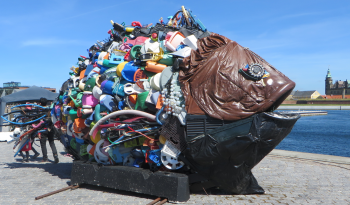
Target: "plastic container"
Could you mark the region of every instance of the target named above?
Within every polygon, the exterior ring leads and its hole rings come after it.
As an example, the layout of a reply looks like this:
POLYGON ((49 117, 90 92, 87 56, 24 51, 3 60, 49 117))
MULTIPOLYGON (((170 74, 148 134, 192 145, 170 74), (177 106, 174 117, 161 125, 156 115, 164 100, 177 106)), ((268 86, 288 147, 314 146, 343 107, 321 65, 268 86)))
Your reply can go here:
POLYGON ((177 31, 175 32, 168 32, 167 36, 166 37, 165 47, 169 50, 174 51, 176 51, 176 47, 180 45, 185 38, 185 36, 181 33, 177 31))
POLYGON ((125 31, 130 33, 133 32, 134 28, 132 27, 127 27, 126 26, 125 31))
POLYGON ((197 38, 193 35, 189 35, 191 36, 187 36, 183 41, 183 43, 191 48, 191 49, 196 50, 197 50, 197 38))
POLYGON ((98 56, 98 60, 102 61, 103 59, 104 61, 105 56, 109 54, 106 52, 100 52, 98 56))
POLYGON ((136 45, 132 47, 130 51, 130 55, 132 58, 133 59, 137 58, 140 54, 141 53, 140 51, 142 47, 141 45, 136 45))
POLYGON ((159 73, 157 74, 151 78, 150 82, 151 88, 157 91, 160 91, 160 81, 161 73, 159 73))
POLYGON ((88 82, 86 82, 84 87, 84 91, 92 91, 94 87, 96 84, 96 78, 94 77, 91 78, 86 81, 88 82))
POLYGON ((137 45, 141 45, 148 39, 150 38, 147 37, 140 36, 135 39, 130 39, 126 37, 123 39, 124 44, 125 43, 132 44, 133 46, 137 45))
POLYGON ((162 59, 159 60, 158 63, 163 64, 168 66, 172 66, 174 62, 173 56, 172 55, 164 54, 162 59))
POLYGON ((110 112, 111 111, 114 109, 112 108, 116 106, 114 102, 113 101, 113 97, 110 95, 102 95, 100 98, 100 104, 107 108, 110 112))
POLYGON ((167 66, 163 64, 160 64, 156 62, 151 61, 147 61, 146 64, 145 70, 156 73, 161 73, 167 66))
POLYGON ((107 67, 112 67, 118 65, 123 62, 124 62, 124 56, 122 56, 116 55, 112 53, 110 58, 108 66, 109 65, 111 65, 107 67))
POLYGON ((112 95, 113 88, 114 82, 112 81, 106 80, 102 82, 101 85, 101 89, 103 93, 107 94, 112 95))
POLYGON ((93 95, 96 99, 99 99, 103 92, 102 91, 98 86, 95 86, 92 91, 93 95))
POLYGON ((97 99, 93 96, 92 92, 84 91, 86 92, 83 92, 82 102, 83 106, 83 108, 90 108, 94 107, 99 103, 98 99, 97 99))
POLYGON ((129 81, 130 82, 134 83, 134 75, 138 68, 138 67, 133 64, 133 62, 128 62, 130 63, 125 64, 124 68, 121 72, 121 74, 125 80, 129 81))
POLYGON ((77 114, 77 109, 70 109, 69 111, 69 115, 72 121, 73 121, 78 117, 77 114))
POLYGON ((125 66, 128 62, 125 62, 125 61, 121 63, 117 66, 117 70, 116 71, 118 77, 119 75, 119 77, 123 75, 121 73, 125 66))

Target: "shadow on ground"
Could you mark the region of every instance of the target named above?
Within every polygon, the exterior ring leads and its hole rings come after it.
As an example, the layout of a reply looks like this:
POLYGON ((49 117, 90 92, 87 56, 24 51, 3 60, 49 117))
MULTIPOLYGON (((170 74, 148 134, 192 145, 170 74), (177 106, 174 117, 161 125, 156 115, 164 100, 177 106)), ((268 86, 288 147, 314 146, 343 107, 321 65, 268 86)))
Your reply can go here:
MULTIPOLYGON (((23 164, 22 159, 16 159, 16 162, 10 163, 2 163, 3 165, 7 165, 3 168, 6 169, 11 169, 32 168, 36 168, 41 169, 48 173, 49 173, 54 176, 56 176, 62 179, 71 179, 71 177, 72 163, 62 163, 54 164, 52 160, 48 160, 50 161, 46 163, 38 163, 42 160, 41 159, 37 159, 33 160, 33 159, 28 163, 24 163, 23 164), (30 163, 33 162, 35 163, 30 163)), ((150 195, 144 194, 143 194, 127 191, 119 190, 105 187, 97 186, 86 184, 81 184, 78 189, 85 189, 94 191, 98 191, 115 194, 118 195, 132 196, 133 197, 143 198, 146 200, 153 200, 157 198, 158 197, 150 195)), ((66 185, 68 186, 71 185, 69 180, 66 185)), ((56 190, 51 190, 54 191, 56 190)))
MULTIPOLYGON (((44 171, 49 173, 54 176, 57 176, 62 179, 70 179, 71 177, 71 175, 72 163, 61 163, 55 164, 51 161, 49 159, 49 162, 45 163, 39 163, 41 164, 33 163, 22 163, 21 160, 17 159, 18 162, 10 163, 5 163, 3 164, 8 166, 3 168, 6 169, 11 169, 30 168, 36 168, 43 169, 44 171)), ((37 162, 41 160, 38 159, 37 162)))
POLYGON ((113 194, 129 196, 141 198, 153 200, 157 198, 157 196, 150 195, 138 193, 133 192, 129 191, 119 190, 116 189, 99 186, 91 185, 87 184, 83 184, 79 186, 81 187, 79 188, 88 189, 86 190, 100 191, 113 194))
MULTIPOLYGON (((37 168, 42 169, 46 172, 52 174, 50 175, 56 176, 62 179, 70 179, 71 177, 72 163, 62 163, 54 164, 52 160, 46 163, 38 163, 41 159, 30 160, 36 163, 22 163, 20 158, 15 160, 18 162, 8 163, 3 164, 8 166, 4 169, 10 169, 33 168, 37 168)), ((130 196, 139 198, 143 198, 146 200, 153 200, 157 198, 157 196, 150 195, 121 190, 110 188, 92 185, 86 184, 81 184, 79 189, 85 189, 95 191, 100 191, 113 194, 120 195, 130 196)), ((191 192, 191 194, 202 195, 234 195, 229 192, 222 189, 214 188, 210 188, 202 191, 191 192)), ((71 185, 69 180, 67 186, 71 185)))

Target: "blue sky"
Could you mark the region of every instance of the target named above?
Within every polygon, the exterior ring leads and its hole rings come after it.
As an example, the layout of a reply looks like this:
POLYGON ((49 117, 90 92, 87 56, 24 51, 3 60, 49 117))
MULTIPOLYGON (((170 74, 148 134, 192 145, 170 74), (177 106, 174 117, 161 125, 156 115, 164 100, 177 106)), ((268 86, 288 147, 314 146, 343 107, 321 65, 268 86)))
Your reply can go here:
POLYGON ((108 37, 107 31, 111 28, 110 20, 120 23, 131 24, 132 21, 139 21, 143 24, 157 23, 159 18, 173 15, 183 5, 194 13, 210 31, 223 35, 254 51, 291 79, 296 82, 296 90, 316 90, 324 94, 324 82, 328 67, 331 69, 333 80, 350 80, 350 14, 350 1, 299 0, 287 1, 274 0, 254 1, 237 0, 225 1, 218 0, 204 1, 129 1, 102 1, 46 0, 20 1, 0 1, 0 41, 2 61, 1 65, 0 86, 5 82, 13 81, 20 82, 24 85, 33 85, 60 88, 62 83, 69 77, 70 67, 76 64, 79 55, 87 55, 86 50, 98 40, 102 40, 108 37))

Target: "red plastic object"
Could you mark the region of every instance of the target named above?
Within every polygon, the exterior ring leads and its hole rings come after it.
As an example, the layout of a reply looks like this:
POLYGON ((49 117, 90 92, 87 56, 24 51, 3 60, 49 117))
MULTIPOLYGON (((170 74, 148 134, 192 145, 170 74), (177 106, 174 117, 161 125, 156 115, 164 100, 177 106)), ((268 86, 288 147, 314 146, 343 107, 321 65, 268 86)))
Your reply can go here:
POLYGON ((143 82, 139 80, 142 79, 148 79, 147 75, 140 69, 139 69, 135 72, 134 76, 134 80, 138 86, 142 89, 144 89, 143 84, 143 82))
POLYGON ((124 44, 125 43, 129 43, 133 45, 133 46, 138 45, 142 45, 148 38, 149 37, 140 36, 135 39, 130 39, 126 37, 123 39, 124 44))
POLYGON ((134 104, 136 104, 137 99, 137 95, 136 94, 133 94, 129 95, 129 101, 134 104))
POLYGON ((150 141, 149 146, 151 150, 155 150, 159 149, 159 148, 158 144, 154 141, 152 142, 151 143, 150 141))
POLYGON ((132 50, 129 50, 124 57, 125 62, 126 61, 131 61, 128 59, 131 59, 130 55, 130 51, 132 50))
POLYGON ((77 113, 78 118, 81 118, 82 116, 82 108, 78 108, 77 113))
POLYGON ((133 21, 131 25, 134 27, 139 26, 137 27, 142 27, 141 23, 137 21, 133 21))
POLYGON ((21 150, 22 151, 28 151, 32 150, 32 148, 30 140, 29 140, 27 144, 24 146, 23 147, 21 150))
POLYGON ((147 150, 145 154, 145 162, 148 163, 155 163, 153 161, 149 159, 149 150, 147 150))

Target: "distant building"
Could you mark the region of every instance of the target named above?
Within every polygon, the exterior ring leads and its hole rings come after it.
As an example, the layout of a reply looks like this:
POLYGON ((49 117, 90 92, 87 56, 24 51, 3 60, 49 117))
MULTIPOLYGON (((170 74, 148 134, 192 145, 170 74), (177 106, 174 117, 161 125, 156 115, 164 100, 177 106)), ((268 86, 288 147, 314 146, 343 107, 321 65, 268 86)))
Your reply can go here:
POLYGON ((322 95, 320 96, 324 99, 333 99, 331 100, 335 99, 333 100, 342 99, 350 99, 350 95, 344 95, 346 96, 340 95, 335 95, 331 94, 333 95, 322 95))
POLYGON ((300 99, 315 99, 319 97, 320 95, 320 93, 319 92, 315 90, 309 91, 298 91, 297 89, 293 95, 293 99, 297 100, 300 99))
POLYGON ((290 94, 285 100, 288 101, 293 100, 293 96, 296 91, 293 90, 290 94))
POLYGON ((333 80, 329 69, 328 69, 325 81, 325 94, 328 95, 343 95, 341 96, 349 95, 350 93, 350 80, 344 80, 346 81, 337 80, 333 85, 333 80))
MULTIPOLYGON (((13 93, 29 88, 31 86, 22 86, 20 82, 14 82, 13 81, 9 82, 3 83, 3 87, 0 87, 0 97, 1 97, 12 94, 13 93)), ((42 87, 43 88, 50 91, 54 93, 56 93, 56 88, 42 87)))

